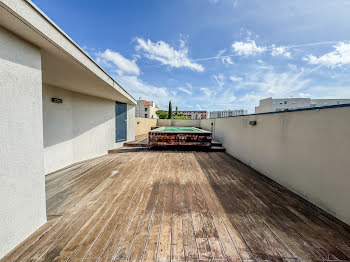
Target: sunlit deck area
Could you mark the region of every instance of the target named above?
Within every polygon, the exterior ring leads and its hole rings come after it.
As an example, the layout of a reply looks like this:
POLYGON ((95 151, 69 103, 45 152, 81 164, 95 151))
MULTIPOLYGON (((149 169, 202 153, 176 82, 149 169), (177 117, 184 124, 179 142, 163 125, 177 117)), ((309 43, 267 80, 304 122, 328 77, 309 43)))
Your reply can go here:
POLYGON ((219 152, 188 152, 146 151, 112 154, 73 165, 65 169, 46 176, 46 190, 48 222, 8 254, 3 261, 190 261, 348 261, 350 257, 350 232, 347 226, 323 211, 225 153, 219 152))

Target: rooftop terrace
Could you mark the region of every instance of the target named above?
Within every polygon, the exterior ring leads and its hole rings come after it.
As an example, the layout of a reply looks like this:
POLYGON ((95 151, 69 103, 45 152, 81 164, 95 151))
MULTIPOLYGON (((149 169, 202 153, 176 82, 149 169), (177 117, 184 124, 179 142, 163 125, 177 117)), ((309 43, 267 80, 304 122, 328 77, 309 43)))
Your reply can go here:
POLYGON ((121 260, 138 261, 292 261, 350 261, 350 232, 349 227, 300 197, 225 153, 217 152, 190 152, 143 151, 112 154, 73 165, 65 169, 46 176, 46 190, 48 222, 0 261, 80 261, 84 260, 101 261, 121 260))

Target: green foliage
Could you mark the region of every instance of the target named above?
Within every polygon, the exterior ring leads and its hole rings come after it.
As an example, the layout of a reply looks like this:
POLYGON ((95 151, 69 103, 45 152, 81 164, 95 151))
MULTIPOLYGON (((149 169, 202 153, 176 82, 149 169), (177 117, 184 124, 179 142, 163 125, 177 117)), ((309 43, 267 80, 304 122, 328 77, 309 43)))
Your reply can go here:
POLYGON ((176 105, 176 109, 175 114, 177 117, 178 113, 178 107, 176 105))
POLYGON ((159 110, 155 113, 158 115, 159 119, 167 119, 168 117, 168 111, 163 110, 159 110))
POLYGON ((187 119, 187 116, 182 114, 178 114, 180 115, 175 115, 171 118, 174 119, 187 119))
POLYGON ((172 108, 171 99, 169 102, 168 115, 168 119, 171 119, 173 115, 172 108))
MULTIPOLYGON (((159 119, 168 119, 169 113, 168 115, 168 111, 163 110, 159 110, 155 113, 158 115, 159 119)), ((182 114, 177 114, 179 115, 174 115, 170 118, 175 119, 187 119, 187 117, 186 116, 182 114)))

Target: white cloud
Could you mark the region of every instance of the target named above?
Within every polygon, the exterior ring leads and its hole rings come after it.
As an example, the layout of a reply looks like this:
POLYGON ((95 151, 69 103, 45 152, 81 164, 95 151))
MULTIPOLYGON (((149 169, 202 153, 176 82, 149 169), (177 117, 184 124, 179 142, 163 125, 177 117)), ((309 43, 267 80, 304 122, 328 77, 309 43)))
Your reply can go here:
POLYGON ((226 51, 226 49, 222 49, 224 50, 220 50, 217 54, 216 57, 219 58, 220 58, 221 62, 224 64, 234 64, 230 56, 224 56, 224 54, 226 51))
MULTIPOLYGON (((220 0, 209 0, 209 3, 212 4, 216 4, 220 2, 220 0)), ((238 0, 232 0, 233 8, 237 8, 236 7, 238 3, 238 0)))
POLYGON ((303 58, 303 60, 309 62, 307 63, 312 64, 323 65, 331 68, 340 67, 344 65, 350 64, 350 42, 341 42, 334 46, 335 50, 325 54, 319 57, 313 55, 309 55, 303 58))
POLYGON ((214 92, 208 88, 206 88, 203 87, 199 89, 206 95, 204 96, 211 97, 214 93, 214 92))
POLYGON ((350 85, 340 85, 336 83, 330 83, 327 85, 328 84, 322 85, 317 85, 311 86, 307 89, 307 93, 310 94, 312 98, 319 99, 337 99, 341 98, 346 99, 350 99, 350 85))
POLYGON ((239 82, 243 80, 244 79, 240 77, 230 76, 230 80, 234 82, 239 82))
POLYGON ((161 87, 157 87, 150 84, 146 83, 140 79, 136 76, 131 76, 123 75, 119 77, 118 78, 118 82, 124 87, 136 98, 142 97, 143 99, 152 100, 156 101, 157 104, 167 104, 170 98, 169 91, 167 88, 161 87))
POLYGON ((203 110, 203 108, 198 104, 196 104, 197 109, 199 110, 203 110))
POLYGON ((183 92, 189 94, 187 95, 192 95, 192 92, 189 90, 185 88, 180 87, 180 88, 177 89, 183 92))
POLYGON ((106 64, 111 63, 115 66, 117 67, 116 72, 120 75, 127 74, 134 75, 138 75, 140 74, 140 70, 135 61, 136 60, 130 60, 126 58, 119 53, 111 50, 110 49, 106 49, 103 53, 99 53, 95 56, 97 56, 97 62, 102 64, 106 64))
POLYGON ((237 41, 232 44, 232 46, 237 55, 244 56, 253 56, 259 54, 260 54, 266 51, 266 47, 262 46, 257 46, 254 40, 247 39, 247 40, 248 41, 244 42, 237 41))
POLYGON ((230 104, 234 102, 235 100, 236 102, 236 97, 233 90, 231 89, 227 89, 219 96, 218 101, 222 103, 230 103, 230 104))
POLYGON ((180 49, 176 50, 171 46, 167 43, 163 41, 159 41, 155 43, 150 40, 145 40, 141 38, 137 38, 136 41, 137 41, 136 50, 143 53, 143 55, 149 59, 158 61, 165 65, 169 65, 171 67, 179 68, 183 67, 188 68, 195 71, 202 72, 204 71, 204 67, 200 64, 194 62, 189 59, 188 54, 188 50, 185 46, 184 42, 180 43, 180 49))
POLYGON ((226 56, 228 57, 223 57, 222 59, 222 63, 225 64, 234 64, 231 58, 231 57, 226 56))
POLYGON ((279 73, 273 72, 269 72, 264 74, 259 83, 257 83, 258 90, 266 95, 266 97, 270 96, 277 97, 284 97, 294 95, 299 91, 303 89, 308 86, 309 80, 307 79, 299 79, 300 73, 289 72, 279 73))
POLYGON ((226 49, 222 49, 221 51, 220 49, 216 56, 219 57, 223 56, 223 55, 226 51, 226 49))
POLYGON ((223 74, 219 74, 217 75, 213 75, 213 77, 215 81, 220 89, 223 87, 225 80, 225 76, 223 74))
POLYGON ((311 94, 300 92, 299 95, 300 97, 305 98, 311 97, 311 94))
POLYGON ((282 46, 280 46, 278 47, 273 44, 271 48, 272 48, 271 54, 272 56, 276 56, 280 55, 284 56, 288 58, 291 58, 291 52, 286 50, 288 49, 287 48, 282 46))
POLYGON ((192 88, 192 85, 189 83, 184 84, 191 90, 192 90, 193 86, 192 88))
MULTIPOLYGON (((237 41, 232 44, 233 50, 235 51, 236 55, 243 56, 253 56, 257 55, 262 54, 270 50, 271 50, 271 55, 274 56, 283 56, 289 58, 293 57, 292 56, 290 51, 288 51, 288 48, 283 46, 275 46, 277 45, 273 44, 270 46, 260 46, 256 44, 255 40, 252 40, 249 38, 251 34, 248 30, 249 34, 247 39, 245 42, 241 41, 237 41)), ((258 60, 259 63, 262 63, 262 60, 258 60)))
POLYGON ((247 74, 245 78, 241 81, 236 83, 235 90, 245 90, 245 92, 240 94, 235 102, 235 105, 248 109, 250 112, 254 112, 254 107, 258 105, 260 100, 269 97, 280 98, 293 96, 294 97, 299 97, 301 93, 309 93, 310 80, 301 78, 299 77, 305 72, 302 70, 295 71, 277 72, 272 68, 268 70, 260 70, 251 74, 247 74))

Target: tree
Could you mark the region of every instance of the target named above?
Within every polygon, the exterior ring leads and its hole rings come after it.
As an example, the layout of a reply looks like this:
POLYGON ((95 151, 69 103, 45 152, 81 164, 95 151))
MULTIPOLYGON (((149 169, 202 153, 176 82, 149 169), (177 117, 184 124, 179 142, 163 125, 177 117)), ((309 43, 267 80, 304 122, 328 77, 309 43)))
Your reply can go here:
MULTIPOLYGON (((156 111, 156 113, 157 114, 159 119, 168 119, 169 113, 168 115, 168 111, 163 110, 160 110, 156 111)), ((185 116, 187 115, 181 114, 177 114, 179 115, 174 115, 173 114, 172 119, 189 119, 185 116)))
POLYGON ((168 111, 162 110, 157 110, 156 113, 157 114, 159 119, 167 119, 168 117, 168 111))
POLYGON ((178 113, 178 107, 176 105, 176 110, 175 114, 177 117, 178 113))
POLYGON ((168 119, 171 119, 173 115, 172 108, 171 99, 169 102, 168 117, 168 119))
POLYGON ((186 115, 180 114, 178 115, 176 115, 171 118, 175 119, 188 119, 186 115))

